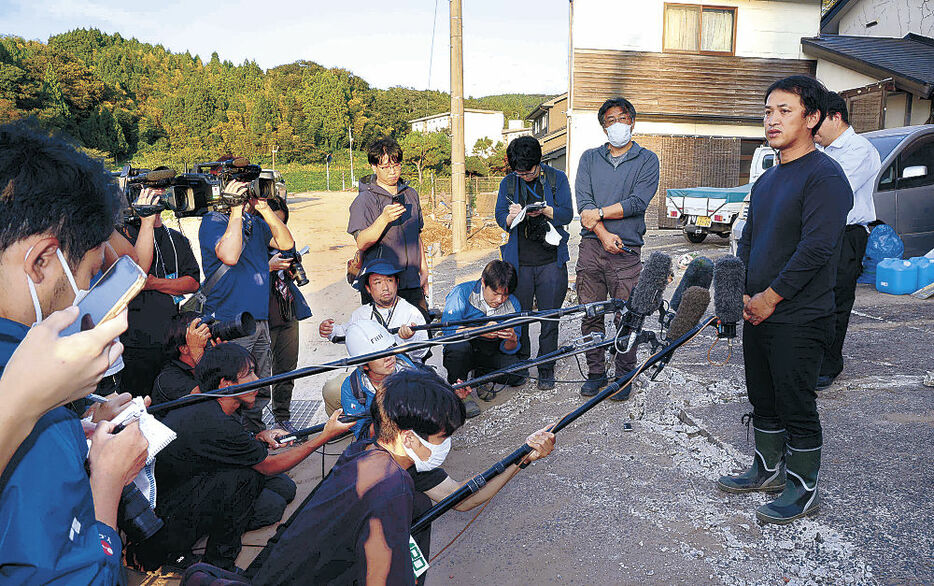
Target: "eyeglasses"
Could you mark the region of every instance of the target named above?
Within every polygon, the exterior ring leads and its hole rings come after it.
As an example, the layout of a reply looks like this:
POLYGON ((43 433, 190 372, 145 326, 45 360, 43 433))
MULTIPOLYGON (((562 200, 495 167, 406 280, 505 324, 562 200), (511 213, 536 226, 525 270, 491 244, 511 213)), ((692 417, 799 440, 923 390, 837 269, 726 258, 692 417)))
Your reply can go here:
POLYGON ((395 169, 401 169, 402 165, 401 162, 396 162, 394 163, 390 163, 381 165, 377 165, 377 168, 383 171, 387 171, 395 169))
POLYGON ((616 123, 632 124, 632 119, 627 115, 619 117, 610 117, 604 118, 604 127, 607 128, 612 125, 616 123))
POLYGON ((539 172, 539 168, 536 164, 536 166, 528 170, 523 171, 515 170, 515 174, 521 177, 525 177, 536 176, 539 172))

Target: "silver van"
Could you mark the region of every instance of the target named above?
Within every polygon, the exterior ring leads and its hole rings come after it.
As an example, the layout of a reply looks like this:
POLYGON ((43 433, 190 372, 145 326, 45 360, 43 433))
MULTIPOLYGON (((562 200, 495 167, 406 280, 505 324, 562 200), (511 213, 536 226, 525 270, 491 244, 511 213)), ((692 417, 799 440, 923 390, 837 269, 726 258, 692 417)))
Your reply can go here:
MULTIPOLYGON (((861 134, 869 140, 879 152, 882 164, 874 189, 874 202, 878 220, 892 226, 904 242, 906 258, 923 255, 934 248, 934 124, 892 128, 861 134)), ((736 243, 741 235, 748 211, 748 198, 742 211, 734 223, 731 233, 731 250, 735 253, 736 243)))

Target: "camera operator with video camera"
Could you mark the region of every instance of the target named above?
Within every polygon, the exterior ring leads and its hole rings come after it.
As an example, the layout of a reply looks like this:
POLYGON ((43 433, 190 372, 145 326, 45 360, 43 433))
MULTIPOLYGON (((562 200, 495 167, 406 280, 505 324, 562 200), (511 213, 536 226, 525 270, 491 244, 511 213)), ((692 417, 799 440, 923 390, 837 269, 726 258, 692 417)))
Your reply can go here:
MULTIPOLYGON (((13 455, 0 480, 0 576, 15 583, 52 583, 114 584, 122 582, 121 557, 122 543, 116 528, 121 491, 145 465, 148 443, 135 422, 114 435, 114 425, 101 420, 91 438, 90 452, 80 420, 69 408, 56 407, 42 415, 13 455)), ((108 173, 99 162, 93 161, 60 138, 49 136, 26 122, 0 126, 0 284, 0 364, 5 365, 32 325, 57 311, 75 303, 74 289, 87 289, 103 263, 103 246, 114 229, 119 195, 108 173)), ((60 369, 71 359, 49 348, 47 370, 60 369)), ((96 413, 105 418, 112 410, 109 405, 96 413)), ((119 353, 116 345, 107 358, 119 353)))
POLYGON ((238 395, 222 395, 224 388, 256 381, 255 360, 241 345, 222 343, 206 350, 195 371, 200 387, 207 392, 220 391, 215 400, 195 404, 169 411, 162 421, 179 436, 158 457, 156 469, 159 497, 156 511, 166 525, 148 540, 131 547, 131 557, 145 569, 154 569, 170 561, 186 567, 191 559, 191 549, 200 537, 209 536, 203 561, 230 571, 241 548, 241 536, 245 532, 278 522, 295 494, 296 485, 285 473, 301 462, 326 442, 344 433, 352 424, 338 422, 340 411, 333 414, 321 434, 306 443, 272 455, 268 450, 287 447, 276 440, 288 433, 280 429, 264 430, 254 435, 246 431, 235 416, 236 411, 252 407, 257 397, 257 389, 238 395))
MULTIPOLYGON (((266 200, 258 198, 247 182, 231 180, 224 188, 226 198, 232 202, 227 212, 211 211, 203 217, 199 232, 203 270, 209 283, 215 272, 225 266, 229 268, 207 293, 204 309, 205 315, 212 314, 217 320, 234 320, 243 312, 248 312, 257 320, 254 334, 231 341, 249 350, 256 360, 258 376, 265 377, 271 376, 271 343, 268 320, 269 312, 270 277, 268 248, 289 251, 294 248, 294 239, 286 226, 272 210, 266 200)), ((243 410, 244 423, 250 431, 257 432, 265 428, 262 419, 262 409, 269 401, 270 391, 267 386, 260 393, 254 407, 243 410)))
MULTIPOLYGON (((138 265, 149 273, 143 291, 129 303, 129 327, 121 339, 124 345, 124 368, 121 380, 121 389, 135 396, 147 395, 165 361, 162 345, 170 318, 177 314, 177 304, 185 294, 198 291, 200 271, 189 241, 179 232, 164 226, 156 207, 152 205, 149 213, 137 211, 138 217, 125 222, 118 230, 133 245, 139 258, 138 265)), ((161 190, 143 189, 138 200, 149 204, 161 190)))

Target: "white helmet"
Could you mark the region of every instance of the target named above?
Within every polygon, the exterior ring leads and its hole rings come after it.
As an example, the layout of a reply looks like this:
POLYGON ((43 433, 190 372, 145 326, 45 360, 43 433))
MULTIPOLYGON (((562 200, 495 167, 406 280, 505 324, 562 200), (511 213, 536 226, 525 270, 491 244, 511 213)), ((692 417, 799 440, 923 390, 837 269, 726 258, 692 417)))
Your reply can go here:
POLYGON ((362 320, 350 324, 346 329, 345 344, 350 357, 355 357, 388 349, 395 345, 395 340, 385 327, 373 320, 362 320))

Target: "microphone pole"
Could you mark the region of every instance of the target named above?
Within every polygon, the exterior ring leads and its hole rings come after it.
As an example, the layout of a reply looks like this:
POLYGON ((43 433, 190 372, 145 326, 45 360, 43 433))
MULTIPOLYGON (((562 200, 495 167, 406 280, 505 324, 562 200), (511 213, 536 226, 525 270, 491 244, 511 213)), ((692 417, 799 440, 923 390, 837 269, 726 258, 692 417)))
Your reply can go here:
MULTIPOLYGON (((501 323, 482 326, 469 330, 418 342, 412 342, 380 351, 342 359, 315 366, 306 367, 245 383, 224 388, 222 394, 227 395, 237 394, 288 381, 310 376, 337 369, 364 364, 373 360, 430 347, 438 344, 465 341, 484 334, 536 322, 540 318, 531 316, 514 318, 501 323)), ((147 411, 151 414, 159 413, 188 405, 215 399, 218 392, 190 394, 177 399, 149 407, 147 411)), ((615 310, 618 299, 605 302, 597 302, 572 308, 576 311, 585 310, 590 314, 596 315, 615 310)))
MULTIPOLYGON (((413 534, 423 530, 441 515, 481 489, 494 477, 504 472, 508 466, 518 463, 533 450, 526 443, 525 444, 484 472, 470 479, 459 489, 435 505, 415 521, 410 529, 413 534)), ((584 404, 565 416, 550 429, 551 433, 558 432, 608 397, 615 394, 632 380, 637 374, 668 356, 688 341, 701 330, 716 323, 717 317, 711 317, 696 326, 649 358, 638 368, 622 376, 584 404)))
MULTIPOLYGON (((452 389, 456 389, 483 384, 505 374, 586 352, 590 350, 608 347, 614 343, 614 338, 606 340, 597 334, 592 334, 579 339, 575 344, 564 346, 551 353, 532 359, 517 362, 500 369, 475 378, 452 385, 452 389)), ((281 444, 322 432, 326 423, 320 423, 299 430, 292 434, 278 438, 281 444)), ((340 416, 339 420, 346 423, 371 418, 367 415, 359 416, 348 416, 340 416)))

